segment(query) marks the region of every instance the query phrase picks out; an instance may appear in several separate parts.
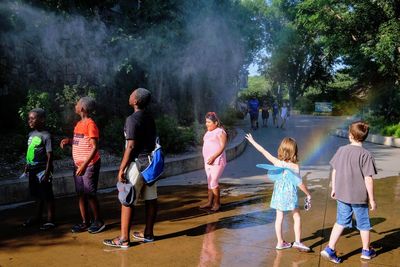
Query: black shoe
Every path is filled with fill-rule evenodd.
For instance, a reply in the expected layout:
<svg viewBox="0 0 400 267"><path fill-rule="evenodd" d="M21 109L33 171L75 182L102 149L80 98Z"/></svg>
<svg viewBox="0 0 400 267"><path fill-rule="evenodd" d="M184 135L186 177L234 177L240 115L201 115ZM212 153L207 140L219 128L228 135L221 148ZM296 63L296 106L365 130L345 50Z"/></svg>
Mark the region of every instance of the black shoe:
<svg viewBox="0 0 400 267"><path fill-rule="evenodd" d="M105 223L103 221L99 220L95 220L90 226L88 229L88 232L92 234L98 233L102 231L105 227Z"/></svg>
<svg viewBox="0 0 400 267"><path fill-rule="evenodd" d="M52 222L47 222L45 223L40 226L40 230L49 230L54 228L57 226Z"/></svg>
<svg viewBox="0 0 400 267"><path fill-rule="evenodd" d="M88 229L88 225L85 223L77 223L79 224L75 224L71 229L72 233L77 233L86 231Z"/></svg>

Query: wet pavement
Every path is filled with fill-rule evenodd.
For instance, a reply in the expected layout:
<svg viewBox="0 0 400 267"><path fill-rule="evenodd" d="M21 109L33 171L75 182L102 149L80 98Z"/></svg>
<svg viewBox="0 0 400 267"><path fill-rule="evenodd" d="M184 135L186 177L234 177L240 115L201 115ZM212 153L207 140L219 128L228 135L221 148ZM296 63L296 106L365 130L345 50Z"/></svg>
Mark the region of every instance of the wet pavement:
<svg viewBox="0 0 400 267"><path fill-rule="evenodd" d="M204 174L201 170L168 178L160 182L159 195L159 214L155 230L157 242L147 243L132 242L132 247L128 249L120 249L105 247L102 243L102 239L116 237L119 232L119 208L115 191L100 193L102 213L107 223L106 231L93 235L88 233L72 234L69 228L79 220L76 197L65 197L56 200L58 228L44 232L34 227L27 229L18 226L32 211L32 203L0 211L0 266L205 266L331 266L334 265L320 258L319 253L327 244L330 232L335 220L336 206L334 201L329 198L329 160L339 145L345 144L347 140L329 135L330 129L341 125L344 121L340 118L299 116L290 121L288 129L283 131L275 128L262 128L253 132L254 136L264 146L275 152L282 136L293 136L298 140L302 164L302 175L312 192L313 206L310 211L301 210L303 230L302 237L305 244L311 247L312 251L308 253L300 252L294 249L275 251L276 240L274 230L275 211L269 208L268 203L272 193L272 184L268 182L262 170L254 167L258 163L265 163L262 157L250 145L239 158L229 162L221 181L222 200L223 206L221 212L210 214L197 208L206 198L206 188ZM344 258L343 266L400 266L400 208L398 204L400 200L400 182L398 161L400 149L371 144L365 146L373 152L380 172L375 183L375 192L379 210L371 213L373 228L371 235L372 246L377 250L378 256L370 261L360 261L361 243L359 233L354 229L346 231L337 244L338 255ZM291 243L294 239L292 218L288 212L283 225L285 239ZM132 230L142 230L144 221L143 204L136 209ZM303 195L299 193L301 203Z"/></svg>

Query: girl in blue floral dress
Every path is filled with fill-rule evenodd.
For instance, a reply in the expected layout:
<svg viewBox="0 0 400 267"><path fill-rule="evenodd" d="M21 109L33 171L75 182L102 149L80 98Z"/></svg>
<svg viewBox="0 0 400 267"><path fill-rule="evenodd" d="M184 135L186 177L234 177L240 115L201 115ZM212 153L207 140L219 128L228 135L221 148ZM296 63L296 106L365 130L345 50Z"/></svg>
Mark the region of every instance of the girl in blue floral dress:
<svg viewBox="0 0 400 267"><path fill-rule="evenodd" d="M310 248L301 243L301 219L298 205L297 186L307 195L307 200L311 201L311 196L305 184L303 184L300 174L297 156L297 145L295 140L291 138L284 138L281 143L278 149L278 158L273 156L253 139L252 134L247 134L246 139L274 165L264 164L260 164L256 166L268 170L268 178L275 182L270 207L276 209L276 215L275 228L277 239L276 249L280 250L292 247L305 251L309 251ZM285 211L292 211L294 223L295 241L293 244L284 241L282 231L283 220Z"/></svg>

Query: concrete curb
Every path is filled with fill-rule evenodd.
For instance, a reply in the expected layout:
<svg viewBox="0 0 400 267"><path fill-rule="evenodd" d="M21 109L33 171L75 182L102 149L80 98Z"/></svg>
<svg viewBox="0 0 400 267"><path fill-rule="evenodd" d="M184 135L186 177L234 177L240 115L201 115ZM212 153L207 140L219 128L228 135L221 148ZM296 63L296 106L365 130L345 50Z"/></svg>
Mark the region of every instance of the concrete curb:
<svg viewBox="0 0 400 267"><path fill-rule="evenodd" d="M394 147L400 148L400 138L391 137L378 135L376 134L369 134L366 140L365 141L377 144ZM340 129L336 129L335 134L337 136L344 138L348 138L348 130Z"/></svg>
<svg viewBox="0 0 400 267"><path fill-rule="evenodd" d="M201 153L193 153L171 158L166 158L163 177L167 177L184 173L204 168L204 163ZM28 185L27 179L13 179L0 182L0 205L21 202L30 200ZM70 172L65 172L63 173L55 173L53 180L53 190L56 197L74 194L75 190L74 180ZM238 156L244 151L246 144L244 136L245 134L243 130L237 128L237 136L228 145L226 152L228 162ZM103 189L115 187L118 170L118 166L114 166L110 167L101 167L98 188Z"/></svg>

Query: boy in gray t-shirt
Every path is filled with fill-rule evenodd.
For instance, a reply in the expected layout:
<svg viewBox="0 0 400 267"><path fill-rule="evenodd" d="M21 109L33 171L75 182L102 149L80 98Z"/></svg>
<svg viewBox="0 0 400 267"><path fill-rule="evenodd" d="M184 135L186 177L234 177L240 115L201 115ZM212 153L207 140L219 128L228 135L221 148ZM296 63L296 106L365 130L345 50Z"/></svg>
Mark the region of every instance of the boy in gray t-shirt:
<svg viewBox="0 0 400 267"><path fill-rule="evenodd" d="M369 151L362 147L362 142L367 138L369 130L369 126L365 123L361 121L353 122L349 127L349 136L350 144L340 147L330 162L332 169L332 186L331 197L337 200L337 220L332 230L328 246L321 252L322 256L335 263L340 263L341 259L337 257L335 247L338 240L344 229L352 227L352 215L354 214L362 242L361 258L368 260L376 256L376 252L370 245L370 231L371 227L369 218L368 207L368 201L373 211L377 208L374 197L372 176L377 173L373 157Z"/></svg>

